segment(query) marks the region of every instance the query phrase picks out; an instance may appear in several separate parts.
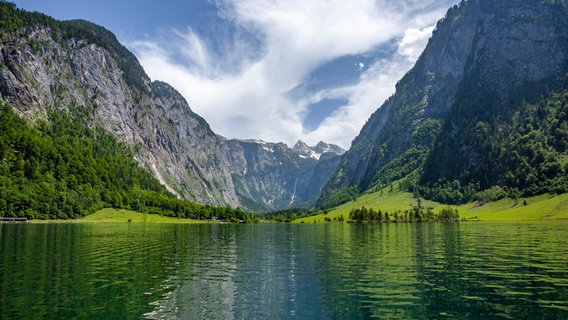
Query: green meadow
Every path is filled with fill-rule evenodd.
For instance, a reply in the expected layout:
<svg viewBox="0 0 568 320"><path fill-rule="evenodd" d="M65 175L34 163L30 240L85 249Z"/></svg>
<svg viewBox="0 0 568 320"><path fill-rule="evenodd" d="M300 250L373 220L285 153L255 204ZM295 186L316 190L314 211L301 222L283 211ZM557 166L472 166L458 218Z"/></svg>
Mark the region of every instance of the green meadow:
<svg viewBox="0 0 568 320"><path fill-rule="evenodd" d="M129 222L136 223L203 223L202 220L185 219L179 218L162 216L154 214L147 214L121 209L102 209L92 214L76 220L78 222L100 222L125 223Z"/></svg>
<svg viewBox="0 0 568 320"><path fill-rule="evenodd" d="M444 208L450 207L458 210L460 219L486 221L512 221L568 219L568 194L556 195L548 195L543 195L515 200L509 198L484 204L473 203L457 206L449 206L420 198L421 207L426 208L432 208L436 214ZM398 190L390 191L384 189L377 192L363 194L355 200L313 216L297 219L292 223L314 223L339 222L341 215L346 223L349 219L349 214L352 209L359 209L363 207L390 213L408 210L417 205L417 200L411 193ZM128 210L107 208L98 211L93 214L74 220L64 220L64 222L111 223L204 223L204 220L197 220L163 216L152 214L145 214ZM33 222L53 222L57 220L33 220Z"/></svg>
<svg viewBox="0 0 568 320"><path fill-rule="evenodd" d="M473 203L457 207L462 218L482 220L536 220L559 219L568 219L568 194L556 195L550 195L546 194L515 201L512 199L505 199L495 202L488 203L482 206L479 206ZM526 206L524 203L526 200Z"/></svg>
<svg viewBox="0 0 568 320"><path fill-rule="evenodd" d="M458 209L460 218L470 220L492 221L503 220L533 220L556 219L568 219L568 194L556 195L545 195L514 200L509 198L484 204L476 203L470 203L458 206L450 206L427 200L420 199L421 207L426 208L431 208L437 213L444 208L448 207ZM416 205L418 201L411 193L398 190L391 191L386 188L378 192L366 193L354 200L320 214L296 220L293 223L323 223L327 221L337 222L342 215L345 222L349 221L349 214L351 210L363 207L377 211L392 213L396 211L405 211Z"/></svg>

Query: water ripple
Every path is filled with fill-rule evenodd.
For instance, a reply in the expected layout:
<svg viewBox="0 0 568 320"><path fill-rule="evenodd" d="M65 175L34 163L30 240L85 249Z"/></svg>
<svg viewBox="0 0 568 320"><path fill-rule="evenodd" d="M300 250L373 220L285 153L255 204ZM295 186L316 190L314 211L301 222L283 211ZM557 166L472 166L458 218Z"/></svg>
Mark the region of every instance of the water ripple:
<svg viewBox="0 0 568 320"><path fill-rule="evenodd" d="M567 222L532 223L397 224L387 225L155 225L131 224L0 225L0 319L127 318L168 319L557 319L568 319L568 255Z"/></svg>

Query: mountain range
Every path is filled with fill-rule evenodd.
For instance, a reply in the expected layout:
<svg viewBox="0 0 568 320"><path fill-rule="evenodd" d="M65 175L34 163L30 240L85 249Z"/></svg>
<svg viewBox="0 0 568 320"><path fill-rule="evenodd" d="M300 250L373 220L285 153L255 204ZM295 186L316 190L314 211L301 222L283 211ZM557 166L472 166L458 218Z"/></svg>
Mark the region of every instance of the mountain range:
<svg viewBox="0 0 568 320"><path fill-rule="evenodd" d="M191 110L185 99L168 84L150 80L133 54L120 44L112 33L104 28L82 20L58 21L39 13L31 13L17 9L13 4L2 2L2 34L0 68L0 92L4 100L11 104L18 114L32 123L46 119L49 110L56 110L81 119L87 127L102 127L134 150L134 157L142 167L151 172L168 190L179 198L198 203L222 206L241 207L248 210L264 211L314 204L320 191L334 171L344 150L339 147L322 143L313 148L292 149L282 143L267 143L259 141L229 140L214 133L205 120Z"/></svg>
<svg viewBox="0 0 568 320"><path fill-rule="evenodd" d="M450 8L445 17L439 21L427 46L414 66L396 85L396 91L369 119L347 152L340 147L322 142L312 147L299 140L292 148L283 143L230 139L215 134L204 119L193 112L184 98L169 84L150 80L134 56L106 29L83 20L57 21L42 14L25 12L6 2L0 3L0 93L20 117L33 124L48 120L51 112L66 113L89 128L102 128L127 146L140 166L148 171L174 196L188 201L219 206L241 207L247 210L268 211L299 207L331 207L353 199L363 192L377 190L398 181L403 188L418 195L445 203L461 203L474 200L487 201L505 197L568 192L568 6L565 1L543 0L468 0Z"/></svg>
<svg viewBox="0 0 568 320"><path fill-rule="evenodd" d="M560 193L568 191L566 142L568 138L565 97L568 66L568 22L567 7L564 1L525 0L521 1L487 0L467 0L451 8L443 19L438 22L431 38L416 64L396 85L396 92L370 118L341 161L338 169L325 188L319 202L322 207L333 206L348 200L367 190L381 187L400 179L407 190L444 203L460 203L486 197L482 191L515 197L549 192Z"/></svg>

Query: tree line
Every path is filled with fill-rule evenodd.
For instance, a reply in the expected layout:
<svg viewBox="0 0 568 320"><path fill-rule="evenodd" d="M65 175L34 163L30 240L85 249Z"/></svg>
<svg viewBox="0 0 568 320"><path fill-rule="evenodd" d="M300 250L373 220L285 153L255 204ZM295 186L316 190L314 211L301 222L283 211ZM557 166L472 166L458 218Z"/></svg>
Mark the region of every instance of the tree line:
<svg viewBox="0 0 568 320"><path fill-rule="evenodd" d="M256 215L237 208L201 205L180 200L166 190L153 175L140 166L134 159L132 150L126 145L117 141L115 137L101 128L89 128L76 119L61 111L49 111L47 121L40 121L33 125L28 123L17 115L9 104L0 100L0 195L0 216L17 217L25 217L33 219L69 219L85 216L105 207L122 208L136 211L177 217L199 219L210 219L214 217L228 221L251 221L256 219Z"/></svg>
<svg viewBox="0 0 568 320"><path fill-rule="evenodd" d="M353 208L349 214L349 220L352 222L361 223L365 222L370 223L385 223L416 222L439 221L459 221L459 214L457 209L448 208L444 208L438 213L433 212L430 208L426 209L415 206L408 210L397 210L391 214L387 211L368 209L364 206L360 208Z"/></svg>

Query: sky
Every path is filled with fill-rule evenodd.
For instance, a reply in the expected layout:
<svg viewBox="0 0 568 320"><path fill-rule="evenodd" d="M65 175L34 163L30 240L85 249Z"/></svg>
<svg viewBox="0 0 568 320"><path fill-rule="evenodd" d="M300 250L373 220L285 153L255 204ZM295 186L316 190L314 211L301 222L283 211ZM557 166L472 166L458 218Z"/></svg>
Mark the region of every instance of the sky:
<svg viewBox="0 0 568 320"><path fill-rule="evenodd" d="M121 0L78 1L74 0L16 0L17 6L26 10L43 12L59 20L85 19L103 26L113 32L123 44L135 54L151 79L168 82L186 98L192 110L205 118L215 132L228 138L257 139L272 142L284 142L291 146L300 139L311 145L324 141L348 148L367 120L395 90L395 84L414 64L425 46L438 20L443 18L448 8L456 4L459 0L174 0L167 1Z"/></svg>

